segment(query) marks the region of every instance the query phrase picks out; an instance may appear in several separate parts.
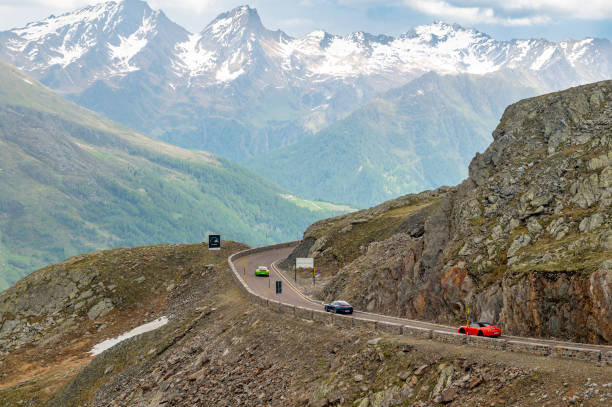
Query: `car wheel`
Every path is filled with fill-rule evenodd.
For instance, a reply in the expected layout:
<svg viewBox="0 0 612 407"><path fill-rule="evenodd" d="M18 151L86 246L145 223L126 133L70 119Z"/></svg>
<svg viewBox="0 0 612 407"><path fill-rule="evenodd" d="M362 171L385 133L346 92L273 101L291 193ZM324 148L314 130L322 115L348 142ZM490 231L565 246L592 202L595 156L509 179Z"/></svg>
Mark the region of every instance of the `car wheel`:
<svg viewBox="0 0 612 407"><path fill-rule="evenodd" d="M483 332L480 330L479 330L477 335L479 336L483 336Z"/></svg>
<svg viewBox="0 0 612 407"><path fill-rule="evenodd" d="M464 334L465 332L466 331L462 328L460 328L459 331L459 333Z"/></svg>
<svg viewBox="0 0 612 407"><path fill-rule="evenodd" d="M334 309L334 313L337 314L338 312L338 311L335 307Z"/></svg>

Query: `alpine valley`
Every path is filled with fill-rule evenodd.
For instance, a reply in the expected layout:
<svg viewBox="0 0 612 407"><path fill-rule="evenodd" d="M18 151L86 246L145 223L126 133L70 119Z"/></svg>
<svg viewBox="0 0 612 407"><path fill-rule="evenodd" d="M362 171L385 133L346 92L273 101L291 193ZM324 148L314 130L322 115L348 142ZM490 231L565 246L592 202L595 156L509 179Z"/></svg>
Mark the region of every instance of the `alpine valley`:
<svg viewBox="0 0 612 407"><path fill-rule="evenodd" d="M262 244L294 237L297 229L314 220L348 210L330 204L309 202L292 196L277 186L244 168L207 152L187 150L145 137L64 100L13 67L0 63L0 290L7 288L26 274L42 266L79 253L106 248L166 242L200 242L210 232L222 232L222 237Z"/></svg>
<svg viewBox="0 0 612 407"><path fill-rule="evenodd" d="M98 4L0 33L0 58L13 64L47 86L79 104L158 139L183 147L209 151L249 166L284 187L311 199L317 198L364 207L406 193L459 182L466 177L469 160L492 142L490 134L506 106L523 98L612 77L612 46L607 39L588 38L555 43L542 39L499 41L475 30L439 22L414 28L397 37L357 32L342 37L318 30L298 39L264 27L255 9L244 5L222 14L195 35L169 20L164 13L136 0Z"/></svg>

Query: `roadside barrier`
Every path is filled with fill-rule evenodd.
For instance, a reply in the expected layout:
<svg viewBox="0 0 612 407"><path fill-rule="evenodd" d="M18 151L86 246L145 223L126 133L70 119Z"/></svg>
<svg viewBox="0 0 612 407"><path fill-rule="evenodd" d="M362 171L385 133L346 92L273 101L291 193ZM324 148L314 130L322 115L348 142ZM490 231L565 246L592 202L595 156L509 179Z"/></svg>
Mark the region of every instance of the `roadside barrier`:
<svg viewBox="0 0 612 407"><path fill-rule="evenodd" d="M243 280L242 276L233 263L243 257L270 250L291 247L297 245L300 241L294 241L274 245L244 250L229 256L228 263L239 286L250 301L269 308L274 311L324 325L342 328L359 328L382 333L408 336L423 339L432 339L439 342L471 346L495 350L500 350L566 359L578 360L595 363L599 365L612 365L612 350L604 350L585 348L579 346L553 345L546 343L528 342L517 340L509 340L502 338L492 338L473 336L407 325L396 322L387 322L350 315L338 315L329 313L322 310L315 310L271 300L259 295L250 289Z"/></svg>

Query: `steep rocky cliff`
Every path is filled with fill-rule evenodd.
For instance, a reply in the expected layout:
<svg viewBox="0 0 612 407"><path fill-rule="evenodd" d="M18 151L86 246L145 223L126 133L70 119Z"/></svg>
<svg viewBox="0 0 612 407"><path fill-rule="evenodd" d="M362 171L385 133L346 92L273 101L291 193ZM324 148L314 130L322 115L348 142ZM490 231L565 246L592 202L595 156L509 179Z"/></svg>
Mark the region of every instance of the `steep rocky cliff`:
<svg viewBox="0 0 612 407"><path fill-rule="evenodd" d="M612 343L612 175L612 81L605 81L521 101L508 107L493 135L494 141L487 150L471 160L469 177L459 186L403 197L371 209L313 224L306 232L302 243L284 265L289 268L295 256L314 256L326 284L317 294L327 299L342 298L351 301L358 308L416 318L449 322L465 321L468 306L474 319L489 320L502 326L506 333L564 338L597 343Z"/></svg>

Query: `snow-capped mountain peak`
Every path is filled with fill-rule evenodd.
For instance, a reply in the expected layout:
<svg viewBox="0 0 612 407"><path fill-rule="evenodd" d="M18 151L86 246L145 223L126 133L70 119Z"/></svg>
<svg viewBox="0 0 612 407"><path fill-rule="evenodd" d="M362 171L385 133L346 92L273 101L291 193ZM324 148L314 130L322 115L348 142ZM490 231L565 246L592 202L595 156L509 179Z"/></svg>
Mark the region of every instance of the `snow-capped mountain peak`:
<svg viewBox="0 0 612 407"><path fill-rule="evenodd" d="M203 34L207 34L214 38L222 39L232 35L236 35L242 31L247 32L260 32L265 30L256 9L250 7L245 5L233 9L218 16L203 30Z"/></svg>
<svg viewBox="0 0 612 407"><path fill-rule="evenodd" d="M57 16L52 15L37 23L31 23L22 28L13 29L8 32L9 39L6 44L6 53L14 55L16 65L26 70L43 69L57 65L68 70L73 63L79 66L88 65L87 60L95 61L104 71L98 75L121 75L141 69L133 60L150 42L155 40L161 26L169 26L168 21L163 12L151 9L147 3L139 0L124 0L101 3Z"/></svg>
<svg viewBox="0 0 612 407"><path fill-rule="evenodd" d="M271 31L264 27L256 9L244 5L220 14L199 33L192 34L168 20L162 12L153 10L145 2L138 0L122 0L98 4L58 16L51 16L41 21L0 34L0 56L27 71L42 77L50 70L60 68L69 72L61 80L76 83L80 75L90 83L96 80L124 76L138 70L151 69L171 87L227 85L246 74L269 81L272 86L301 83L308 84L333 81L352 82L373 77L379 90L403 84L426 72L442 74L486 74L506 69L519 70L540 74L561 70L571 77L587 77L593 80L612 76L610 41L596 39L572 40L556 43L541 39L498 41L484 33L455 24L440 22L418 26L397 37L375 35L358 31L342 37L322 30L314 31L301 38L292 38L281 31Z"/></svg>
<svg viewBox="0 0 612 407"><path fill-rule="evenodd" d="M219 47L237 46L246 41L266 40L271 39L277 41L281 39L287 39L291 38L281 31L273 31L266 29L263 25L256 9L245 5L233 9L218 16L210 23L205 28L201 33L202 37Z"/></svg>

